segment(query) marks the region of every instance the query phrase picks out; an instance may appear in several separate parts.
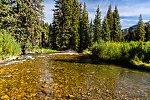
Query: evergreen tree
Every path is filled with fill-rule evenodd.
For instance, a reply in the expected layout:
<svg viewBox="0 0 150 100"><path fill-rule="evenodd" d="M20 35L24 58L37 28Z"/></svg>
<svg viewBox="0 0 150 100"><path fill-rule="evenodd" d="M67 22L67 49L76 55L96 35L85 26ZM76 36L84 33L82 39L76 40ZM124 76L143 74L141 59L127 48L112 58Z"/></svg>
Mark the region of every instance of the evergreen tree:
<svg viewBox="0 0 150 100"><path fill-rule="evenodd" d="M115 9L113 13L113 19L114 19L113 24L113 28L112 32L113 30L111 37L112 35L113 40L118 42L122 40L123 36L122 38L122 33L121 29L120 20L119 12L118 11L117 6L115 6Z"/></svg>
<svg viewBox="0 0 150 100"><path fill-rule="evenodd" d="M15 36L19 42L20 42L22 46L22 50L25 51L29 48L33 46L41 45L41 38L38 37L41 37L41 32L43 31L42 28L43 27L41 23L42 23L43 11L42 1L40 0L28 0L30 1L26 0L22 1L23 0L17 0L16 3L16 7L15 7L17 15L17 27L20 28L16 30L15 35Z"/></svg>
<svg viewBox="0 0 150 100"><path fill-rule="evenodd" d="M71 37L70 33L71 25L71 9L70 4L72 0L60 0L59 6L60 4L59 10L60 8L59 19L59 27L60 31L58 35L57 33L57 39L56 37L57 43L58 48L59 46L59 50L67 50L69 47L69 40Z"/></svg>
<svg viewBox="0 0 150 100"><path fill-rule="evenodd" d="M83 29L82 31L83 24L82 15L83 10L82 9L82 4L80 2L79 7L79 25L78 30L79 36L79 40L78 44L79 42L78 47L78 52L83 52L81 51L82 49L83 45L82 41L83 43L83 38L84 34L82 33Z"/></svg>
<svg viewBox="0 0 150 100"><path fill-rule="evenodd" d="M109 27L111 40L113 40L113 25L114 21L113 18L113 14L111 5L110 4L108 10L107 14L107 18Z"/></svg>
<svg viewBox="0 0 150 100"><path fill-rule="evenodd" d="M79 36L78 34L79 20L79 5L78 0L70 0L72 1L72 5L70 2L70 7L72 7L71 10L71 28L70 32L71 36L69 42L70 40L69 47L71 49L76 50L77 49Z"/></svg>
<svg viewBox="0 0 150 100"><path fill-rule="evenodd" d="M146 32L145 37L146 41L150 41L150 25L149 23L146 27Z"/></svg>
<svg viewBox="0 0 150 100"><path fill-rule="evenodd" d="M43 26L42 29L43 27L42 35L41 40L42 38L41 44L43 45L40 45L44 48L50 47L49 46L49 37L50 27L48 23L45 23L43 20L43 24L42 22Z"/></svg>
<svg viewBox="0 0 150 100"><path fill-rule="evenodd" d="M13 1L7 0L0 0L0 29L4 29L8 31L9 29L9 31L13 31L16 27L16 19L14 15L13 6L12 5L16 2L12 0Z"/></svg>
<svg viewBox="0 0 150 100"><path fill-rule="evenodd" d="M80 21L79 24L79 44L78 48L79 52L81 52L89 47L89 38L88 29L89 25L87 24L89 24L88 15L86 4L85 2L84 5L82 13L81 13L79 21Z"/></svg>
<svg viewBox="0 0 150 100"><path fill-rule="evenodd" d="M93 38L93 27L92 18L91 21L89 25L89 31L88 29L89 39L89 46L91 47L92 46Z"/></svg>
<svg viewBox="0 0 150 100"><path fill-rule="evenodd" d="M135 31L131 26L128 31L129 36L128 41L136 41L136 32Z"/></svg>
<svg viewBox="0 0 150 100"><path fill-rule="evenodd" d="M52 23L51 25L50 23L49 28L48 41L48 46L51 50L52 48L52 41L53 35L52 37L53 34L52 29L53 31Z"/></svg>
<svg viewBox="0 0 150 100"><path fill-rule="evenodd" d="M60 20L59 22L60 18L59 17L61 13L60 8L61 5L60 2L61 4L60 0L55 0L55 6L54 4L55 9L52 10L54 11L53 16L52 29L51 42L51 48L55 50L58 50L57 41L56 41L58 33L59 35L60 33L60 25L59 27L60 23Z"/></svg>
<svg viewBox="0 0 150 100"><path fill-rule="evenodd" d="M84 3L83 12L82 16L83 24L83 28L82 28L84 36L83 39L84 37L84 42L83 40L84 44L84 49L87 49L89 46L89 36L88 32L89 24L89 20L87 8L86 3Z"/></svg>
<svg viewBox="0 0 150 100"><path fill-rule="evenodd" d="M42 0L1 0L0 7L1 8L0 13L0 28L8 30L13 33L14 34L12 34L15 38L21 45L23 53L25 53L26 49L31 48L29 47L40 45L41 39L38 37L41 37L41 33L43 30L41 24L43 15L43 11ZM31 44L33 45L30 45Z"/></svg>
<svg viewBox="0 0 150 100"><path fill-rule="evenodd" d="M103 23L102 29L104 30L102 32L103 36L103 40L106 41L110 41L110 29L108 23L107 17L105 17Z"/></svg>
<svg viewBox="0 0 150 100"><path fill-rule="evenodd" d="M99 5L98 6L95 17L94 22L94 29L93 27L94 31L93 42L98 42L99 39L102 39L102 35L101 31L102 33L101 22L101 14L100 10Z"/></svg>
<svg viewBox="0 0 150 100"><path fill-rule="evenodd" d="M59 29L58 22L57 23L56 19L54 19L52 24L52 28L51 41L50 39L51 43L51 48L55 50L57 50L58 49L56 41L57 35L60 31Z"/></svg>
<svg viewBox="0 0 150 100"><path fill-rule="evenodd" d="M78 41L79 35L78 36L79 14L79 7L78 0L55 0L54 18L53 21L53 36L54 36L52 40L53 40L52 48L53 46L53 48L57 48L58 47L59 50L64 50L71 49L76 50L78 45ZM54 44L57 44L57 47L56 45Z"/></svg>
<svg viewBox="0 0 150 100"><path fill-rule="evenodd" d="M140 15L137 29L136 38L137 41L144 41L145 39L145 32L146 34L144 24L142 20L142 15Z"/></svg>

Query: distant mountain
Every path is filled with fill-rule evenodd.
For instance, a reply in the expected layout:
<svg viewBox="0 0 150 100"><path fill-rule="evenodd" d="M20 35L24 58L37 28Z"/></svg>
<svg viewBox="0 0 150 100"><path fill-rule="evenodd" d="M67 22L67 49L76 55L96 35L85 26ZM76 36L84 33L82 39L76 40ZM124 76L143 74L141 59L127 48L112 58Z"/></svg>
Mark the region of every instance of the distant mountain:
<svg viewBox="0 0 150 100"><path fill-rule="evenodd" d="M126 36L128 33L129 28L133 29L133 30L137 29L138 25L134 25L130 27L122 30L123 34L123 36ZM143 24L146 26L150 24L150 21L146 22Z"/></svg>
<svg viewBox="0 0 150 100"><path fill-rule="evenodd" d="M129 28L136 29L138 25L134 25L128 28L122 30L128 30ZM150 24L150 21L146 22L143 24L146 26Z"/></svg>

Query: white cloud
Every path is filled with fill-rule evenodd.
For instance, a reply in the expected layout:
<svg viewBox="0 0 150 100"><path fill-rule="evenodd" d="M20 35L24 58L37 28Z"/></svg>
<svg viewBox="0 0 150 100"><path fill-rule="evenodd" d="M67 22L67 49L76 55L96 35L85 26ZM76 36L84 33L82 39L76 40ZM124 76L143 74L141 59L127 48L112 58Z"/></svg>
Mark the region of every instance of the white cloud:
<svg viewBox="0 0 150 100"><path fill-rule="evenodd" d="M150 14L150 9L149 11L150 7L139 7L133 6L131 7L125 6L123 7L119 7L119 11L121 16L139 16L140 14L145 15Z"/></svg>
<svg viewBox="0 0 150 100"><path fill-rule="evenodd" d="M100 5L100 9L102 13L102 18L106 15L108 8L109 4L112 3L113 7L114 10L114 5L117 4L118 4L118 8L120 13L120 16L124 16L126 17L122 18L121 19L122 28L128 27L133 25L136 24L137 24L139 15L142 14L143 16L144 23L145 22L150 20L150 9L149 11L150 7L150 1L148 0L146 3L146 0L140 1L142 0L121 0L119 1L115 0L116 2L116 3L111 0L98 0L100 1L96 0L93 1L89 0L80 0L78 1L82 2L86 1L87 3L87 8L89 12L89 19L94 19L95 13L96 13L97 5ZM48 0L44 2L44 11L46 12L45 15L45 21L51 23L52 21L53 16L53 12L52 9L54 9L54 1L52 0ZM132 17L133 16L135 17Z"/></svg>

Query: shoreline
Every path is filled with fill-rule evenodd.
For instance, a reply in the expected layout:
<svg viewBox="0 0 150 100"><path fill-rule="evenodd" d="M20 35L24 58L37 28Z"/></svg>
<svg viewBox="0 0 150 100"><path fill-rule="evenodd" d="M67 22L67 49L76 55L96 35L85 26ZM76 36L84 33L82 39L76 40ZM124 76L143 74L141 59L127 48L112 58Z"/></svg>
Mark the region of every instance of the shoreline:
<svg viewBox="0 0 150 100"><path fill-rule="evenodd" d="M0 64L7 63L5 62L10 62L18 59L25 58L25 60L27 55L27 57L30 56L37 54L41 54L56 55L66 55L70 56L74 55L79 56L86 56L86 58L90 58L92 60L96 63L101 64L101 63L112 64L120 66L124 68L134 69L137 70L142 71L146 71L150 72L150 65L149 63L145 63L141 61L130 60L130 61L126 59L110 60L110 59L108 60L99 58L92 55L84 54L84 53L68 52L59 52L55 53L31 53L24 55L13 56L2 58L0 60Z"/></svg>
<svg viewBox="0 0 150 100"><path fill-rule="evenodd" d="M0 59L0 64L10 61L16 60L17 59L21 57L21 55L17 55L19 56L12 56L1 58Z"/></svg>
<svg viewBox="0 0 150 100"><path fill-rule="evenodd" d="M90 58L93 60L98 61L96 62L100 64L101 63L112 64L123 67L124 68L132 69L141 71L145 71L150 72L150 63L146 63L141 61L132 60L124 59L115 59L113 60L109 59L105 60L107 59L101 59L103 58L96 57L92 55L90 55Z"/></svg>
<svg viewBox="0 0 150 100"><path fill-rule="evenodd" d="M30 53L23 55L12 56L1 58L0 59L0 64L4 64L4 63L13 61L19 59L31 59L33 58L28 58L28 56L32 56L31 57L34 55L42 54L55 55L78 55L76 56L85 55L82 53L68 52L58 52L46 53L42 52L44 53L39 53L35 52L37 53ZM40 57L40 56L39 55L39 57Z"/></svg>

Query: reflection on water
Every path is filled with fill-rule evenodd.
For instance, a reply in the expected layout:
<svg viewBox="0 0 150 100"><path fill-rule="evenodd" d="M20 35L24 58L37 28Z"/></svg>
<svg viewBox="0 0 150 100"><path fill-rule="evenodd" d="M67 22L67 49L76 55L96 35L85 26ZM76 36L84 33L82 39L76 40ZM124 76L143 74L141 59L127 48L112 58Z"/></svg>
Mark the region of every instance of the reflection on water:
<svg viewBox="0 0 150 100"><path fill-rule="evenodd" d="M92 64L90 59L79 59L78 55L43 55L33 60L26 61L22 63L18 63L6 66L0 66L0 98L3 99L44 99L53 100L51 99L58 100L93 100L93 99L97 100L126 99L141 99L145 100L150 98L150 73L140 72L119 67L113 65L99 64ZM10 75L12 77L3 77Z"/></svg>

